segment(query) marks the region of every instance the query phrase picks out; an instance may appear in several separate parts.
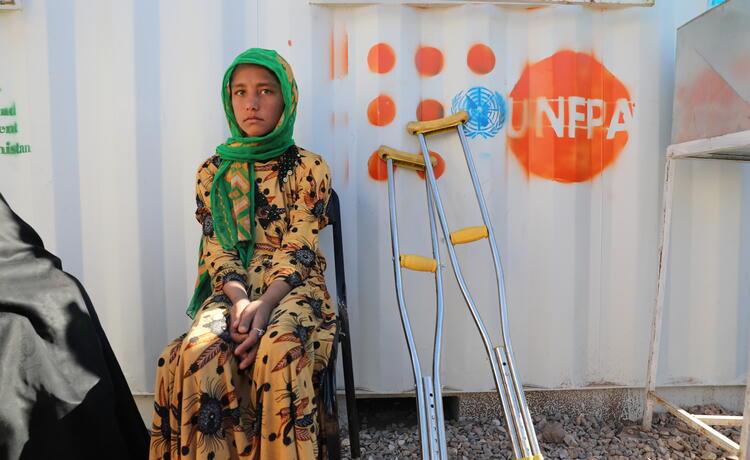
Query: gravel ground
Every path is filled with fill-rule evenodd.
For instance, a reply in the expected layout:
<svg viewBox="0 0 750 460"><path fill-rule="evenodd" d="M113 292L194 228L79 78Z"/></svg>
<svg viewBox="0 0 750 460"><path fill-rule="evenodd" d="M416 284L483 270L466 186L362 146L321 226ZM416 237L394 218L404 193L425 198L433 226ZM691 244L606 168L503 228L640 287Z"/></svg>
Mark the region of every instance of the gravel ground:
<svg viewBox="0 0 750 460"><path fill-rule="evenodd" d="M735 458L692 431L681 421L669 414L655 414L653 428L645 432L638 422L604 419L582 414L540 413L534 415L535 425L545 459L623 460L628 459L683 459L727 460ZM419 459L420 446L413 398L400 400L371 400L360 401L362 459L393 459L408 458ZM485 459L513 459L503 423L496 415L468 416L445 422L449 458L462 460ZM723 415L738 415L715 405L687 408L689 413ZM723 433L739 443L739 427L726 428L716 427ZM344 458L349 458L349 437L345 432L342 447Z"/></svg>

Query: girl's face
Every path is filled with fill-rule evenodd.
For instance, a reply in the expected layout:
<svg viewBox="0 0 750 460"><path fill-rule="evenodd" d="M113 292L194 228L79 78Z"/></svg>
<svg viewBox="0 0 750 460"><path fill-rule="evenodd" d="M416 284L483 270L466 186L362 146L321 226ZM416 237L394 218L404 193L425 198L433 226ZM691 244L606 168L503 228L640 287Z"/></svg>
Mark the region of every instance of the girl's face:
<svg viewBox="0 0 750 460"><path fill-rule="evenodd" d="M275 75L265 67L254 64L241 64L234 69L230 83L231 99L234 116L239 126L247 137L261 137L271 132L276 126L284 110L284 101L279 82Z"/></svg>

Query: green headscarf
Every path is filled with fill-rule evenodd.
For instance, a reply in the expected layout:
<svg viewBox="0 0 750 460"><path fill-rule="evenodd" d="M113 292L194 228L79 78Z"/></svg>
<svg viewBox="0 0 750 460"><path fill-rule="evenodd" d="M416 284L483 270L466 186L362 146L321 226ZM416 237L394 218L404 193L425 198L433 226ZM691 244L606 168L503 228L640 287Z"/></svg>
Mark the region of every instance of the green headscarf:
<svg viewBox="0 0 750 460"><path fill-rule="evenodd" d="M215 174L210 193L211 207L213 218L213 228L218 240L225 250L236 249L245 268L249 265L254 250L255 234L255 161L262 161L278 157L294 144L293 134L298 98L298 89L290 66L276 51L257 48L251 48L239 55L225 72L222 85L222 100L231 135L226 141L217 147L216 152L222 161ZM235 67L243 64L256 64L265 67L273 73L279 81L284 102L284 110L274 130L263 137L245 137L235 118L232 105L230 84ZM201 270L202 238L199 252L199 278L187 312L189 316L193 317L204 301L212 292L210 279L206 270ZM237 215L233 215L233 202L246 199L249 205ZM233 184L226 178L237 174L242 175L244 179ZM241 184L249 184L249 190L241 189ZM248 226L241 223L248 222Z"/></svg>

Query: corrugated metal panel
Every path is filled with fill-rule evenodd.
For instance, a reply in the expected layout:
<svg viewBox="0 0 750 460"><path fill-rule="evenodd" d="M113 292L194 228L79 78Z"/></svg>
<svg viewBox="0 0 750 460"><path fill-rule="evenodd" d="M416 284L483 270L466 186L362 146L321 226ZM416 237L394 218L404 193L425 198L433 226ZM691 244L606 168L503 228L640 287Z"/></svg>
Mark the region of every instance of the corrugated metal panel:
<svg viewBox="0 0 750 460"><path fill-rule="evenodd" d="M162 346L189 326L184 311L194 281L198 226L192 218L194 169L226 134L217 88L224 68L235 54L252 45L278 49L293 64L301 89L296 141L328 159L343 206L357 386L376 393L398 393L412 388L409 364L393 295L385 184L370 177L367 161L380 143L415 152L418 144L403 130L422 99L436 99L448 114L458 93L491 108L505 104L506 123L495 133L489 122L471 142L507 269L513 342L524 383L550 389L644 384L651 306L655 290L656 246L663 154L669 135L675 27L701 11L705 1L659 2L655 7L606 10L568 6L533 8L472 5L429 9L394 6L335 8L309 5L291 0L208 3L197 1L25 1L23 11L0 12L0 44L0 82L0 96L17 104L18 142L32 147L30 153L0 156L0 189L87 287L135 392L152 391L154 360ZM747 305L747 245L738 238L748 221L743 170L718 168L677 185L684 209L675 209L675 251L663 349L668 355L659 381L728 384L740 383L747 351L734 343L746 343ZM491 389L491 375L469 316L452 282L447 294L448 316L443 381L449 390L473 391ZM448 164L440 183L454 227L479 222L455 140L440 137L430 144ZM398 170L404 249L428 253L422 180ZM605 107L605 129L622 87L628 95L613 128L614 140L602 139L598 148L617 157L599 173L596 162L586 162L586 181L566 164L564 152L589 147L587 122L596 134L600 107ZM498 319L487 255L478 245L460 249L489 325ZM520 136L524 97L534 113L537 96L547 96L548 118L560 115L555 97L562 96L566 115L572 106L583 128L571 129L551 120L536 140L534 128ZM415 289L407 294L424 351L430 347L432 287L426 278L416 275L406 278ZM586 87L603 81L609 105L579 104ZM367 57L378 42L393 49L393 66L389 68L387 47L377 62ZM373 105L373 126L367 110L380 94L389 96L394 104ZM414 62L420 46L436 48L418 53L422 71L436 76L420 76ZM529 64L528 95L517 84ZM534 153L526 168L519 159L530 145ZM511 111L517 111L511 142L507 139ZM732 205L714 206L719 195ZM387 124L389 107L396 111Z"/></svg>

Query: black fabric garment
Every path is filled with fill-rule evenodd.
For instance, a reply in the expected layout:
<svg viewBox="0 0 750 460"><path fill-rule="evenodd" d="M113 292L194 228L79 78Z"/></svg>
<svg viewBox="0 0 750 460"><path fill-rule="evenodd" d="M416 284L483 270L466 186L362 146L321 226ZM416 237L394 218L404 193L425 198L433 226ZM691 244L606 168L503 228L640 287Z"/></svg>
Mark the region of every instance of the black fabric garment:
<svg viewBox="0 0 750 460"><path fill-rule="evenodd" d="M148 455L148 434L123 375L89 298L77 279L63 271L60 260L45 249L39 235L25 222L15 214L0 193L0 460L33 459L145 459Z"/></svg>

